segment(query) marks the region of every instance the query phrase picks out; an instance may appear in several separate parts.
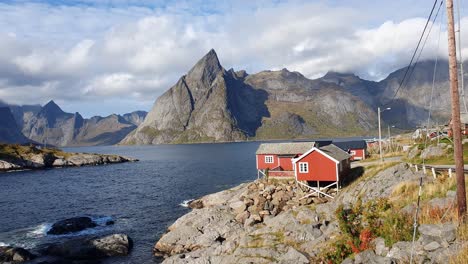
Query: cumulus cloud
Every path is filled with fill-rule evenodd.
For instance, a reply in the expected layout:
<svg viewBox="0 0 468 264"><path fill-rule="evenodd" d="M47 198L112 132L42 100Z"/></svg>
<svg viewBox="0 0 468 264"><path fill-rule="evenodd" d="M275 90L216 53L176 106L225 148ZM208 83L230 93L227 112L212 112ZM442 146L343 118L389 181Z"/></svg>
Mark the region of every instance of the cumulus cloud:
<svg viewBox="0 0 468 264"><path fill-rule="evenodd" d="M53 99L64 104L66 110L83 112L87 115L98 114L107 114L117 109L101 102L117 102L125 100L119 111L124 112L142 107L148 111L155 98L175 83L180 76L188 71L193 64L211 48L215 48L225 68L245 69L251 73L269 69L279 69L286 67L291 70L299 71L309 78L319 77L330 70L353 72L365 78L376 80L383 78L392 71L407 64L425 22L424 17L431 7L424 1L417 1L421 7L416 11L399 12L397 17L393 11L400 10L404 1L364 5L367 1L358 0L348 1L273 1L159 1L108 0L98 1L81 0L58 4L49 4L38 1L14 1L9 4L0 4L0 94L0 98L8 102L21 104L40 103ZM438 56L446 56L446 27L442 27L440 47L438 48L439 24L435 24L422 57L428 59ZM468 53L468 34L463 34L463 52ZM468 18L462 18L462 28L468 28ZM81 105L86 109L68 109Z"/></svg>

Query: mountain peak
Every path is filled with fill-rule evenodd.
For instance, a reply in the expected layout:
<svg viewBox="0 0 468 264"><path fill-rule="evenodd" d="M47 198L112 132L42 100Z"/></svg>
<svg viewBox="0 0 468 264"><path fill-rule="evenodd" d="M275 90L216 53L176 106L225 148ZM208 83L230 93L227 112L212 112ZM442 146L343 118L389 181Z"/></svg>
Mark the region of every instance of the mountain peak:
<svg viewBox="0 0 468 264"><path fill-rule="evenodd" d="M56 119L67 114L52 100L47 103L47 104L43 106L39 114L39 115L44 117L46 118L49 125L51 128L55 123Z"/></svg>
<svg viewBox="0 0 468 264"><path fill-rule="evenodd" d="M44 104L43 110L47 111L48 112L63 112L61 108L52 100L50 101L45 105Z"/></svg>
<svg viewBox="0 0 468 264"><path fill-rule="evenodd" d="M215 79L217 74L223 69L220 63L217 55L214 49L212 49L203 57L202 57L188 73L187 76L187 80L192 81L199 81L211 83Z"/></svg>
<svg viewBox="0 0 468 264"><path fill-rule="evenodd" d="M346 73L334 71L329 71L321 78L326 79L338 78L349 77L356 77L356 75L352 73Z"/></svg>

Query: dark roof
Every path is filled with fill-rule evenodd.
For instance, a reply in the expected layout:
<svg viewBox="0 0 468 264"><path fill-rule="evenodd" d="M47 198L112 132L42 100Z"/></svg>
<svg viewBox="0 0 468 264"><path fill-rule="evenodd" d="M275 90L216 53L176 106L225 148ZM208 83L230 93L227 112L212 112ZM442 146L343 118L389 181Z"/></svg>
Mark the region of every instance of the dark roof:
<svg viewBox="0 0 468 264"><path fill-rule="evenodd" d="M333 142L333 144L345 151L349 150L350 149L367 149L367 144L365 140L356 140L354 141L347 141L337 142Z"/></svg>
<svg viewBox="0 0 468 264"><path fill-rule="evenodd" d="M319 148L319 150L320 150L326 154L339 161L341 161L350 158L350 155L346 152L344 151L340 148L332 144Z"/></svg>
<svg viewBox="0 0 468 264"><path fill-rule="evenodd" d="M264 143L260 145L256 152L256 154L262 154L293 155L301 154L305 153L311 149L315 146L315 142L294 142L290 143Z"/></svg>
<svg viewBox="0 0 468 264"><path fill-rule="evenodd" d="M320 147L319 148L324 146L332 144L334 142L331 140L319 140L315 141L316 143L316 147Z"/></svg>

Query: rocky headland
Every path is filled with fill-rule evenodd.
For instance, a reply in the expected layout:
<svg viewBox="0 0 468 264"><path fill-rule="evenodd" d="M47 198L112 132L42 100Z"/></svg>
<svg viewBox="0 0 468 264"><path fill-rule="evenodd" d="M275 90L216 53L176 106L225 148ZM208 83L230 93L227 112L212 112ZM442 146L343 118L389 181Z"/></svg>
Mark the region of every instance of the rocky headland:
<svg viewBox="0 0 468 264"><path fill-rule="evenodd" d="M442 210L447 214L453 207L453 190L434 196L429 195L423 199L422 208L416 240L413 248L411 242L413 226L414 201L409 198L408 190L416 190L418 180L421 174L410 170L406 163L367 167L364 174L362 166L353 170L357 179L348 182L333 200L321 197L311 197L303 199L306 193L292 181L278 180L260 180L243 184L228 190L205 196L190 203L192 211L180 218L169 227L167 231L154 246L154 255L166 257L163 263L407 263L410 259L412 250L415 263L445 263L466 245L464 239L460 237L454 220L449 217L437 219L424 216L424 210ZM423 176L429 187L439 181L431 177Z"/></svg>
<svg viewBox="0 0 468 264"><path fill-rule="evenodd" d="M115 155L100 154L78 153L72 153L64 152L58 149L52 148L39 148L32 145L26 146L7 144L0 144L0 172L5 171L9 171L29 169L40 169L58 167L73 167L89 165L99 165L116 163L131 162L137 161L137 159Z"/></svg>

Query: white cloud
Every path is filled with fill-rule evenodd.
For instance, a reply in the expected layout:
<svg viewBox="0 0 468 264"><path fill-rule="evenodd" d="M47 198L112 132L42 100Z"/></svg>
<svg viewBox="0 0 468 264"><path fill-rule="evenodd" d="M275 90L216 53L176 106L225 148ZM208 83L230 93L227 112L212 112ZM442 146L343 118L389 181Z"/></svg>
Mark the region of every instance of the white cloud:
<svg viewBox="0 0 468 264"><path fill-rule="evenodd" d="M251 73L267 69L279 69L284 67L301 72L309 78L318 77L329 70L354 72L366 78L379 79L394 70L407 64L425 22L424 16L431 9L427 2L417 0L421 7L418 12L409 10L398 13L398 20L392 19L395 10L401 10L402 1L374 4L361 9L362 0L344 1L340 0L315 2L305 1L240 1L168 1L144 1L106 0L97 2L81 0L72 5L51 5L21 1L11 4L0 4L0 97L8 102L21 103L36 103L53 99L74 105L79 101L96 102L95 113L109 113L99 108L101 100L120 100L124 95L127 107L141 107L141 102L148 110L156 97L175 83L180 76L188 71L193 64L211 48L215 48L225 68L245 69ZM447 53L445 30L441 36L441 47L437 51L438 25L435 25L423 56L423 60ZM463 18L462 36L464 43L468 43L468 34L463 33L463 28L468 28L468 18ZM468 55L468 44L463 44L463 52Z"/></svg>

